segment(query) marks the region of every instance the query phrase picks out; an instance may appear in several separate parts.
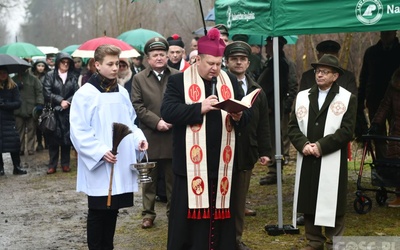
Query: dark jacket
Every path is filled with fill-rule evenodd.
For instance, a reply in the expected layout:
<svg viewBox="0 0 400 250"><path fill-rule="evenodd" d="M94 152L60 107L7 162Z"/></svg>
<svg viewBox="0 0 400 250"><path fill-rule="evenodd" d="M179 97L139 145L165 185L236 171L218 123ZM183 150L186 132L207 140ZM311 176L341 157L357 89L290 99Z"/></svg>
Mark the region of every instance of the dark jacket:
<svg viewBox="0 0 400 250"><path fill-rule="evenodd" d="M16 129L15 119L14 114L14 110L18 109L21 105L20 94L17 85L14 85L14 87L10 89L6 89L4 85L2 90L1 88L0 91L0 151L1 153L10 152L19 152L20 148L20 140L19 135Z"/></svg>
<svg viewBox="0 0 400 250"><path fill-rule="evenodd" d="M21 100L21 107L13 112L17 116L27 118L32 117L32 112L35 106L44 104L43 90L42 85L39 79L31 74L27 71L17 75L12 78L14 82L16 82L19 87L20 94Z"/></svg>
<svg viewBox="0 0 400 250"><path fill-rule="evenodd" d="M391 49L388 50L384 49L381 41L374 45L368 48L365 52L359 80L359 85L358 98L359 108L364 108L364 103L366 100L366 107L374 114L384 96L386 90L388 86L393 73L400 65L400 46L398 38L396 38L392 45Z"/></svg>
<svg viewBox="0 0 400 250"><path fill-rule="evenodd" d="M309 96L310 104L308 108L309 114L307 132L307 136L302 133L299 127L296 112L292 112L288 132L289 137L293 145L301 153L306 142L319 143L322 157L339 150L341 151L338 194L337 212L336 216L344 215L346 210L347 188L347 175L348 171L347 164L347 146L352 137L355 124L355 116L357 109L357 97L352 94L347 109L343 117L340 127L335 133L324 136L325 125L329 108L332 101L339 91L339 86L334 82L329 92L321 109L318 108L318 88L315 84L309 91ZM320 172L321 168L321 157L317 158L313 156L303 156L300 178L298 202L297 211L302 213L311 214L315 214Z"/></svg>
<svg viewBox="0 0 400 250"><path fill-rule="evenodd" d="M258 79L257 82L263 89L266 95L268 102L268 107L269 109L268 114L273 114L275 109L274 84L274 76L273 57L267 63L261 74ZM280 99L281 109L282 111L284 101L287 96L289 89L289 84L288 80L289 74L289 66L282 50L279 54L280 55L279 60L279 75Z"/></svg>
<svg viewBox="0 0 400 250"><path fill-rule="evenodd" d="M382 127L386 121L386 120L391 114L390 124L389 129L390 127L389 135L395 137L400 137L400 82L396 83L398 84L393 83L389 86L381 103L374 117L373 116L372 124L377 124ZM386 156L390 158L400 158L400 143L396 141L388 141L387 155Z"/></svg>
<svg viewBox="0 0 400 250"><path fill-rule="evenodd" d="M252 106L252 118L247 126L237 128L236 146L237 155L234 167L235 170L249 170L253 169L254 165L261 156L268 156L270 159L272 155L271 141L269 123L269 116L264 113L268 108L268 104L266 96L263 90L261 91L255 100ZM247 75L246 77L248 90L247 89L247 94L258 88L262 88Z"/></svg>
<svg viewBox="0 0 400 250"><path fill-rule="evenodd" d="M69 126L69 116L70 108L63 110L61 106L61 101L65 100L71 103L74 94L79 88L77 81L77 77L74 71L74 66L73 61L70 55L62 52L57 54L55 65L55 69L47 73L45 79L43 83L43 91L45 102L51 103L51 104L55 111L55 115L57 122L57 128L52 137L58 145L70 145ZM69 68L65 84L64 85L61 78L58 73L58 67L59 63L62 59L66 59L70 60Z"/></svg>

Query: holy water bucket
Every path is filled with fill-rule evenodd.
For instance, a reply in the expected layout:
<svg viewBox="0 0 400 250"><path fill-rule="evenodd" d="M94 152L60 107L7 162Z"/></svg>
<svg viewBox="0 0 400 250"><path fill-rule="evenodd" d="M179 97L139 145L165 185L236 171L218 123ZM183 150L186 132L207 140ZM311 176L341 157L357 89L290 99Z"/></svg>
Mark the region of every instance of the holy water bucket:
<svg viewBox="0 0 400 250"><path fill-rule="evenodd" d="M153 181L151 177L149 175L154 167L156 167L156 162L149 162L148 159L147 151L144 152L146 161L144 162L139 162L139 159L137 163L133 164L130 166L132 170L137 170L139 174L137 182L140 183L149 183Z"/></svg>

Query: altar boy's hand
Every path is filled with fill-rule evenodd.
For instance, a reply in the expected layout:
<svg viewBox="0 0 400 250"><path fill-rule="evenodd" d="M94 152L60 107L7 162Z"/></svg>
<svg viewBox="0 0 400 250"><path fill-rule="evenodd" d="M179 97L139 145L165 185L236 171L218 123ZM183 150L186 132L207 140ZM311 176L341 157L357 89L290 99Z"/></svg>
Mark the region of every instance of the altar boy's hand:
<svg viewBox="0 0 400 250"><path fill-rule="evenodd" d="M138 149L139 147L139 151L146 151L148 148L148 142L144 140L140 141L139 145Z"/></svg>

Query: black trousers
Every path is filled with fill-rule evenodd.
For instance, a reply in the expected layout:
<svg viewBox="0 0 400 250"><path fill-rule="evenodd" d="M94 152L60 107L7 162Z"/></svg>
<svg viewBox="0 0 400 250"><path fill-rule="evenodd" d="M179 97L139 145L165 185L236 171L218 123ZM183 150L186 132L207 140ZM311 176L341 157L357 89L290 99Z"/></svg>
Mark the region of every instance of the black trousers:
<svg viewBox="0 0 400 250"><path fill-rule="evenodd" d="M105 250L114 249L113 241L115 232L118 212L118 209L88 209L87 230L87 236L88 246L89 250Z"/></svg>
<svg viewBox="0 0 400 250"><path fill-rule="evenodd" d="M58 162L60 151L60 147L61 149L61 166L70 166L70 154L71 146L69 145L65 146L64 144L63 146L51 144L50 146L49 144L49 163L48 167L51 168L56 168L58 164Z"/></svg>

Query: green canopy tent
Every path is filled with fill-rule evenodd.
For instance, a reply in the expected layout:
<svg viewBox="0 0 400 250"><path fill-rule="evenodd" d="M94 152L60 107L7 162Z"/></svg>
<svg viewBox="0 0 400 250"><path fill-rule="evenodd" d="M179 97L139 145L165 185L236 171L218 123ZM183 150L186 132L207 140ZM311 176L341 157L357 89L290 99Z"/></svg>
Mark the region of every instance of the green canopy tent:
<svg viewBox="0 0 400 250"><path fill-rule="evenodd" d="M322 1L318 0L216 0L215 5L215 22L219 24L225 24L228 28L230 34L264 35L273 36L274 54L278 55L278 36L309 34L318 34L348 32L368 32L373 31L396 30L400 29L400 3L396 0L326 0ZM279 120L280 109L279 105L275 105L275 113L278 119L275 119L276 135L276 155L278 180L277 184L278 196L278 225L270 226L267 225L265 229L272 235L276 235L290 232L297 233L297 231L290 226L283 226L282 209L282 199L281 164L282 158L281 151L280 118ZM274 90L275 102L279 103L279 68L278 57L274 56Z"/></svg>
<svg viewBox="0 0 400 250"><path fill-rule="evenodd" d="M396 0L343 0L339 2L336 0L326 0L322 1L312 0L217 0L215 4L215 11L216 23L226 25L232 34L266 34L272 36L311 34L337 33L342 32L364 32L388 30L396 30L400 28L400 3Z"/></svg>

